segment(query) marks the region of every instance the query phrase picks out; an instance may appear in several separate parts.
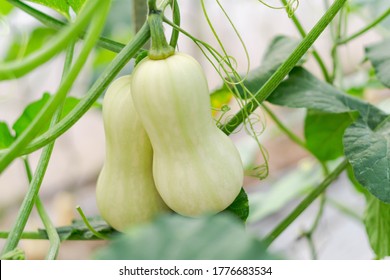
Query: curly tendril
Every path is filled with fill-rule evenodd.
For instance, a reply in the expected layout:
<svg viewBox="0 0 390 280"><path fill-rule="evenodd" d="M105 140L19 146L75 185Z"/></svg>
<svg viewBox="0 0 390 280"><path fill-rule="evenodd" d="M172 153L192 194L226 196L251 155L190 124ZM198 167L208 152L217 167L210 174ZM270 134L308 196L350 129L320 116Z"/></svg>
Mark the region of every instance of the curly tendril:
<svg viewBox="0 0 390 280"><path fill-rule="evenodd" d="M270 4L269 4L262 0L257 0L261 3L267 7L273 9L281 9L286 10L287 13L289 17L292 17L299 6L299 0L291 0L287 1L287 4L282 6L274 6Z"/></svg>

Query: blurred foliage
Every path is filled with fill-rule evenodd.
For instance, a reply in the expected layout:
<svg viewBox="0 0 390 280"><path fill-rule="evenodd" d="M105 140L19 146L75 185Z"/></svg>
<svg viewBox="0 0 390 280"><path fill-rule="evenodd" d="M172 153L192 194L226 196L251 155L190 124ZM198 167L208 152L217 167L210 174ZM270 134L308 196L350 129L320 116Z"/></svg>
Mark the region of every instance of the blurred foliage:
<svg viewBox="0 0 390 280"><path fill-rule="evenodd" d="M0 16L3 15L7 15L12 11L13 7L11 4L10 4L5 0L0 0Z"/></svg>
<svg viewBox="0 0 390 280"><path fill-rule="evenodd" d="M5 62L19 60L27 56L43 47L57 32L52 29L44 27L39 27L35 29L29 34L17 34L16 32L10 45L4 59Z"/></svg>
<svg viewBox="0 0 390 280"><path fill-rule="evenodd" d="M248 260L275 259L275 257L269 254L262 243L247 232L245 230L242 224L236 218L226 214L196 218L188 218L173 214L172 215L162 216L158 218L152 223L129 229L125 234L120 235L111 242L109 246L97 252L96 259L121 260Z"/></svg>
<svg viewBox="0 0 390 280"><path fill-rule="evenodd" d="M375 69L378 78L386 87L390 88L390 38L389 38L381 42L370 46L366 47L366 55L373 65Z"/></svg>
<svg viewBox="0 0 390 280"><path fill-rule="evenodd" d="M377 258L383 258L386 256L390 256L390 204L385 203L379 200L373 196L367 193L366 198L367 202L366 209L364 217L364 221L366 229L371 246L376 254Z"/></svg>

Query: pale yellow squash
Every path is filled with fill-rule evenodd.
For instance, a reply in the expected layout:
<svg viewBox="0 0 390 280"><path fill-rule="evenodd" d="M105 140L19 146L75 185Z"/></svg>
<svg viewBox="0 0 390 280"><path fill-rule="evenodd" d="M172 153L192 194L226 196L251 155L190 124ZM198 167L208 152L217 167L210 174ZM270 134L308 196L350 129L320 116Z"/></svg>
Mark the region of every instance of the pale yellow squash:
<svg viewBox="0 0 390 280"><path fill-rule="evenodd" d="M130 88L131 76L123 76L112 83L106 93L103 103L103 116L106 141L106 157L104 165L98 179L96 192L97 204L103 219L114 228L121 231L132 225L148 221L168 208L163 201L157 191L154 182L152 172L152 161L153 153L150 141L143 127L135 110L131 96Z"/></svg>
<svg viewBox="0 0 390 280"><path fill-rule="evenodd" d="M217 128L211 116L208 85L202 69L198 62L187 54L177 53L165 59L157 60L145 59L138 64L133 73L133 79L131 86L134 104L151 141L154 152L153 165L153 174L157 189L163 199L168 206L179 214L187 216L196 216L208 213L216 213L223 210L231 204L239 193L243 183L243 165L239 154L232 140Z"/></svg>

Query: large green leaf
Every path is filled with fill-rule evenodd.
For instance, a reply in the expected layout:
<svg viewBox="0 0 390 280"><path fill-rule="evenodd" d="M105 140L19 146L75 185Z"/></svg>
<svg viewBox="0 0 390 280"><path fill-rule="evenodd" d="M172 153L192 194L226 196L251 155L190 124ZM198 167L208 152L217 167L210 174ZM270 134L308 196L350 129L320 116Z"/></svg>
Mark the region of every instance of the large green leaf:
<svg viewBox="0 0 390 280"><path fill-rule="evenodd" d="M336 113L338 114L309 110L305 119L305 135L307 146L314 156L315 155L320 161L326 161L333 160L343 155L343 143L342 141L345 129L354 122L357 117L357 112Z"/></svg>
<svg viewBox="0 0 390 280"><path fill-rule="evenodd" d="M297 67L292 70L287 80L281 83L268 99L269 102L279 105L296 108L306 108L324 112L335 113L342 113L356 111L360 113L360 117L367 123L369 127L373 129L387 117L386 113L385 113L376 107L366 102L349 95L343 93L331 85L324 82L318 79L308 71L300 67Z"/></svg>
<svg viewBox="0 0 390 280"><path fill-rule="evenodd" d="M389 177L390 171L389 161L390 155L389 126L385 125L388 115L376 107L368 103L361 100L345 94L339 91L334 87L319 80L307 71L302 68L298 67L291 72L288 79L281 84L270 97L269 101L280 105L299 108L306 108L331 113L346 113L355 111L359 113L359 119L345 130L343 142L344 152L352 166L355 176L359 183L377 197L386 202L390 202L390 181ZM334 127L335 130L339 129L340 124L335 122ZM381 128L377 127L381 124Z"/></svg>
<svg viewBox="0 0 390 280"><path fill-rule="evenodd" d="M369 240L372 248L378 258L383 258L390 255L390 204L385 203L379 200L373 196L368 194L366 197L367 201L366 212L365 210L364 221Z"/></svg>
<svg viewBox="0 0 390 280"><path fill-rule="evenodd" d="M3 61L10 61L24 58L25 57L38 50L44 46L50 38L52 38L57 32L52 29L41 27L39 27L32 31L27 40L23 37L15 36L15 38L8 49L7 53Z"/></svg>
<svg viewBox="0 0 390 280"><path fill-rule="evenodd" d="M14 138L10 132L10 131L7 124L4 122L0 122L0 149L2 149L6 148L10 146L14 140Z"/></svg>
<svg viewBox="0 0 390 280"><path fill-rule="evenodd" d="M387 203L390 203L390 123L390 116L379 125L377 129L372 129L361 119L360 119L345 130L344 140L345 154L347 158L352 166L355 176L359 183L367 189L372 194L379 199Z"/></svg>
<svg viewBox="0 0 390 280"><path fill-rule="evenodd" d="M276 36L272 41L268 48L263 57L261 66L249 72L244 81L243 84L252 94L256 93L272 75L283 62L284 62L299 43L299 40L292 38L284 36ZM244 91L242 86L237 85L238 92L241 98L249 98L252 97Z"/></svg>
<svg viewBox="0 0 390 280"><path fill-rule="evenodd" d="M28 1L43 5L56 11L61 14L67 18L69 18L69 5L67 0L28 0Z"/></svg>
<svg viewBox="0 0 390 280"><path fill-rule="evenodd" d="M370 46L366 48L366 55L373 65L375 69L378 78L385 86L390 88L390 38L389 38L381 42Z"/></svg>
<svg viewBox="0 0 390 280"><path fill-rule="evenodd" d="M13 126L17 138L24 130L25 130L50 98L50 94L45 93L42 98L29 104L25 109L20 117L16 121ZM64 104L61 119L69 113L78 103L79 99L72 97L67 97ZM45 132L49 127L49 123L45 123L41 128L40 133Z"/></svg>
<svg viewBox="0 0 390 280"><path fill-rule="evenodd" d="M99 259L106 259L119 260L123 259L134 260L198 260L205 259L210 260L269 259L274 258L267 253L264 246L261 242L245 231L241 223L234 217L222 214L197 218L187 218L173 214L158 218L152 223L130 229L126 234L121 235L116 239L107 247L98 252L96 257Z"/></svg>

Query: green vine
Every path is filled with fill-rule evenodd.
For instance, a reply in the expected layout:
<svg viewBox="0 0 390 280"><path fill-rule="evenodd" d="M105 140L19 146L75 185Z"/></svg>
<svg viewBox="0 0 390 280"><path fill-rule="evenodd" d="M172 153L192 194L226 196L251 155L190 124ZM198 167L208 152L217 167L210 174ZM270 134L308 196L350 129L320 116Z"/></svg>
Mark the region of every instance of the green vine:
<svg viewBox="0 0 390 280"><path fill-rule="evenodd" d="M28 5L27 5L21 1L17 0L6 0L10 3L21 10L30 15L48 27L56 30L60 30L68 25L67 23L63 22L52 17L39 11ZM97 44L98 46L114 52L119 53L123 49L125 45L121 43L112 40L104 37L99 37ZM79 36L81 38L85 38L85 32L81 32Z"/></svg>
<svg viewBox="0 0 390 280"><path fill-rule="evenodd" d="M80 34L90 21L99 5L98 1L93 1L89 0L86 4L86 7L72 25L68 27L51 41L42 48L20 61L16 61L0 64L0 81L2 80L20 77L46 62L65 48L70 41Z"/></svg>
<svg viewBox="0 0 390 280"><path fill-rule="evenodd" d="M29 141L39 127L49 116L45 116L45 114L49 114L51 110L56 110L65 98L67 93L85 62L89 55L104 25L106 16L108 15L110 1L107 1L96 10L94 15L95 19L91 24L86 40L77 60L69 71L65 76L57 93L52 99L48 101L49 105L44 108L31 124L10 149L8 153L3 156L0 162L2 170L12 161L17 150ZM40 167L32 179L30 186L21 206L15 223L10 232L9 238L7 239L2 251L2 255L7 253L15 249L20 239L38 194L48 162L51 153L52 147L49 146L43 154L40 161L41 163Z"/></svg>

